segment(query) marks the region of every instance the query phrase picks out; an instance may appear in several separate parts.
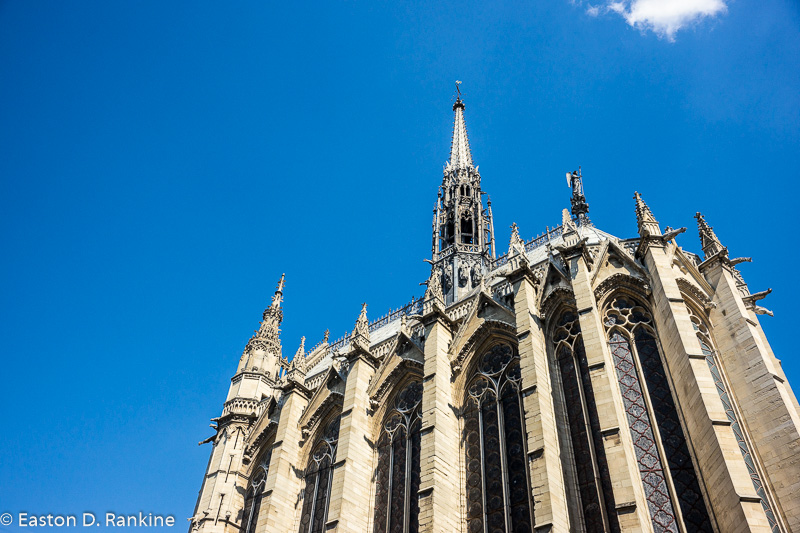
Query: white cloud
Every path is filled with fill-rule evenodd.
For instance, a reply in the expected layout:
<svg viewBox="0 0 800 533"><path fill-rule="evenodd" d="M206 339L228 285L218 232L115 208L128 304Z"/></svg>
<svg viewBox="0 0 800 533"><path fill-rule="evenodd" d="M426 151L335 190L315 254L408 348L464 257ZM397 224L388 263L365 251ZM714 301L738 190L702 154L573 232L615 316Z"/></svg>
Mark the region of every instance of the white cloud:
<svg viewBox="0 0 800 533"><path fill-rule="evenodd" d="M632 26L642 30L650 30L670 41L674 41L675 35L679 30L687 26L698 22L706 18L712 18L727 11L726 0L624 0L607 2L606 10L620 15ZM593 16L598 15L589 11L594 7L590 6L587 13Z"/></svg>
<svg viewBox="0 0 800 533"><path fill-rule="evenodd" d="M596 6L590 5L587 7L586 12L587 14L593 17L597 17L599 15L600 11L600 6Z"/></svg>

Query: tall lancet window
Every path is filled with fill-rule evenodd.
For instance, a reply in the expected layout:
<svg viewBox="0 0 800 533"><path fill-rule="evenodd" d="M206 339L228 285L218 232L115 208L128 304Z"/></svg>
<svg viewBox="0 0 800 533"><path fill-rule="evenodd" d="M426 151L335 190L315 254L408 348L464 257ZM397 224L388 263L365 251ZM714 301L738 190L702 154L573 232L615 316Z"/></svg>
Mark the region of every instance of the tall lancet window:
<svg viewBox="0 0 800 533"><path fill-rule="evenodd" d="M240 533L253 533L255 530L262 501L271 458L271 448L262 459L253 476L250 486L246 492L240 530Z"/></svg>
<svg viewBox="0 0 800 533"><path fill-rule="evenodd" d="M570 468L576 489L579 505L573 511L578 514L577 518L585 527L587 533L619 532L620 530L600 426L588 364L577 314L570 310L564 310L557 318L552 336L552 341L560 375L570 438L572 464Z"/></svg>
<svg viewBox="0 0 800 533"><path fill-rule="evenodd" d="M420 482L420 428L421 424L420 407L422 396L422 385L418 382L412 382L401 391L395 399L393 408L386 415L378 445L378 464L376 478L376 498L374 524L374 533L416 533L419 529L418 517L419 513L418 494Z"/></svg>
<svg viewBox="0 0 800 533"><path fill-rule="evenodd" d="M691 307L687 306L694 329L700 343L701 349L711 372L716 388L735 436L741 453L743 457L755 490L760 499L772 532L779 533L781 530L776 517L772 509L759 473L750 450L731 398L718 362L708 329L701 318L693 311Z"/></svg>
<svg viewBox="0 0 800 533"><path fill-rule="evenodd" d="M302 513L301 518L300 533L320 533L324 531L328 510L333 470L332 466L335 461L338 441L340 418L338 415L334 420L330 422L315 445L306 470L305 479L306 484L304 492Z"/></svg>
<svg viewBox="0 0 800 533"><path fill-rule="evenodd" d="M464 416L465 432L467 515L469 533L532 531L533 516L525 448L525 433L520 388L521 376L518 356L514 347L504 342L494 346L483 355L468 386Z"/></svg>
<svg viewBox="0 0 800 533"><path fill-rule="evenodd" d="M651 518L656 531L677 532L681 529L678 523L681 518L686 529L695 532L709 532L713 531L672 393L661 358L651 315L642 304L627 296L620 296L612 300L605 313L604 322L608 330L610 346L617 374ZM679 510L673 505L676 500L679 504Z"/></svg>

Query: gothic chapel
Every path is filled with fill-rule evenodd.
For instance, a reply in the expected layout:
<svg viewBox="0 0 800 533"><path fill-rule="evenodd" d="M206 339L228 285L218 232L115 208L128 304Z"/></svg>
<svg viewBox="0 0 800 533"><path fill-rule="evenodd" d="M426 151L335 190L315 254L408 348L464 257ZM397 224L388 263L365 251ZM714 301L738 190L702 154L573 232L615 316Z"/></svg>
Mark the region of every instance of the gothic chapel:
<svg viewBox="0 0 800 533"><path fill-rule="evenodd" d="M682 249L675 240L685 229L663 228L638 192L633 197L638 234L621 239L592 225L579 171L571 174L571 211L563 210L562 224L526 242L514 224L507 252L497 255L490 199L484 206L481 178L470 151L461 97L455 101L451 152L434 207L431 270L424 297L371 322L364 304L352 333L332 342L328 334L309 350L302 341L292 359L283 357L279 329L282 319L283 275L259 328L244 349L212 437L204 441L213 445L189 532L213 533L434 532L452 533L541 532L800 533L800 406L760 326L759 315L772 314L758 303L771 291L751 292L736 265L750 258L733 258L701 214L696 215L702 256Z"/></svg>

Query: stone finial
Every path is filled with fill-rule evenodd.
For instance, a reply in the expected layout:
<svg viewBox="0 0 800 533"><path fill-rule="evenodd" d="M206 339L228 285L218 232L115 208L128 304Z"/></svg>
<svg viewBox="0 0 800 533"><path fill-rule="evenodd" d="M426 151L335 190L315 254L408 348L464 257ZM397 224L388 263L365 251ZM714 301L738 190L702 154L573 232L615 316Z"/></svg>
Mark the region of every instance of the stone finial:
<svg viewBox="0 0 800 533"><path fill-rule="evenodd" d="M660 227L651 210L644 201L639 193L635 192L634 198L635 202L635 208L639 233L641 237L647 237L660 236L662 235Z"/></svg>
<svg viewBox="0 0 800 533"><path fill-rule="evenodd" d="M511 228L511 234L509 246L509 256L521 254L524 254L525 247L524 242L520 237L518 227L516 223L512 223Z"/></svg>
<svg viewBox="0 0 800 533"><path fill-rule="evenodd" d="M695 216L696 217L701 245L704 255L704 259L707 259L723 250L724 248L718 238L715 234L712 227L707 223L703 215L698 211Z"/></svg>
<svg viewBox="0 0 800 533"><path fill-rule="evenodd" d="M351 345L360 347L365 350L369 350L370 340L369 325L367 317L367 304L363 302L360 314L355 324L354 330L350 337Z"/></svg>
<svg viewBox="0 0 800 533"><path fill-rule="evenodd" d="M323 339L323 343L326 343L326 345L329 341L330 333L329 329L326 329L324 335Z"/></svg>
<svg viewBox="0 0 800 533"><path fill-rule="evenodd" d="M570 231L577 231L577 227L572 218L569 210L565 208L562 211L562 221L563 233L566 233Z"/></svg>
<svg viewBox="0 0 800 533"><path fill-rule="evenodd" d="M304 348L306 337L302 335L300 344L291 362L291 368L292 370L296 369L304 372L306 360L305 347Z"/></svg>

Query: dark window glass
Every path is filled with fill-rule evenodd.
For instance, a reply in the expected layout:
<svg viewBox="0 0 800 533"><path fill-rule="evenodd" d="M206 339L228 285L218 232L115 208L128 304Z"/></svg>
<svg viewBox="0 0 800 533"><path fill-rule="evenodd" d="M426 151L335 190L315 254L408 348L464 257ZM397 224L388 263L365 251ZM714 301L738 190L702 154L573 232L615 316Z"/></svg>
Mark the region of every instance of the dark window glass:
<svg viewBox="0 0 800 533"><path fill-rule="evenodd" d="M303 495L303 507L301 516L300 533L322 533L327 517L332 477L332 466L335 461L338 442L339 424L340 420L338 415L326 428L322 436L315 446L305 474L305 487Z"/></svg>
<svg viewBox="0 0 800 533"><path fill-rule="evenodd" d="M260 510L270 462L271 458L271 449L263 459L256 472L246 494L241 523L240 533L254 533L258 519L258 515Z"/></svg>
<svg viewBox="0 0 800 533"><path fill-rule="evenodd" d="M561 376L573 454L577 477L577 484L584 524L588 533L599 533L607 531L604 523L608 522L608 530L615 533L620 531L602 436L589 371L577 316L572 312L567 311L561 315L553 336L554 343L557 343L557 360Z"/></svg>
<svg viewBox="0 0 800 533"><path fill-rule="evenodd" d="M533 518L525 448L524 420L521 407L519 358L509 344L499 344L491 348L481 359L475 376L468 387L468 399L464 412L467 510L468 531L472 533L532 531Z"/></svg>
<svg viewBox="0 0 800 533"><path fill-rule="evenodd" d="M376 499L374 525L374 533L416 533L418 529L419 506L417 497L420 479L420 407L422 396L422 385L418 382L413 382L404 388L396 397L393 408L386 416L381 435L378 442L378 464L376 474Z"/></svg>

